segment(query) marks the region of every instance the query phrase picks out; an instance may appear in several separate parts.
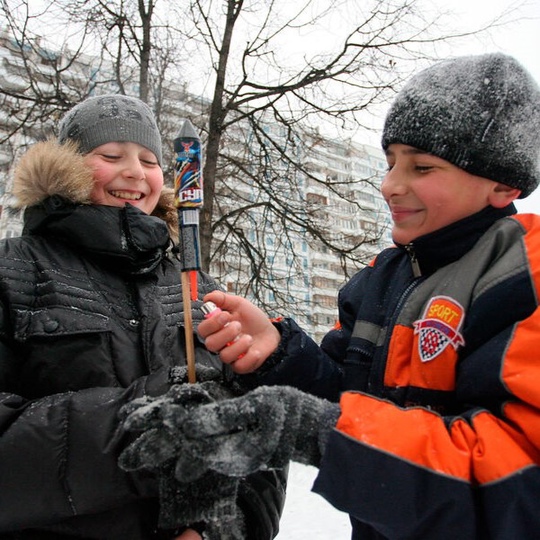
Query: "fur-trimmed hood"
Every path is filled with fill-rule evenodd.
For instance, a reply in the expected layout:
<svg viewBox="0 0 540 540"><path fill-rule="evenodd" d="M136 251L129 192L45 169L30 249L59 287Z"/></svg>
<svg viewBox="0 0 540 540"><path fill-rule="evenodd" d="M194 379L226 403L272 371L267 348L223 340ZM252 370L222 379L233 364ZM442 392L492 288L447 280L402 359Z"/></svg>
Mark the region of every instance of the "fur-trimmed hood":
<svg viewBox="0 0 540 540"><path fill-rule="evenodd" d="M43 142L39 142L32 146L21 158L15 169L13 193L16 199L14 206L18 208L36 205L51 196L57 195L75 203L86 204L92 204L90 198L93 182L91 169L85 164L84 156L77 151L77 145L70 141L61 145L55 139ZM167 224L171 236L175 242L178 236L178 222L177 211L174 205L174 191L170 188L164 186L157 206L152 215L164 220Z"/></svg>

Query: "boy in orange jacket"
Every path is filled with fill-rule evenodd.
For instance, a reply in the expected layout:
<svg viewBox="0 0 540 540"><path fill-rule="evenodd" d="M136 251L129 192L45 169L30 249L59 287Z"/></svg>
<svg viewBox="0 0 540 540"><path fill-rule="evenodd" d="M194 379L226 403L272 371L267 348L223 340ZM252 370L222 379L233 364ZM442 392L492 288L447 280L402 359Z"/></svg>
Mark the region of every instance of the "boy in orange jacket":
<svg viewBox="0 0 540 540"><path fill-rule="evenodd" d="M205 297L223 310L198 326L207 346L236 372L238 384L255 389L240 398L197 407L175 428L171 419L187 413L170 399L143 405L126 420L131 429L146 429L149 423L174 433L183 452L175 456L178 472L191 466L186 456L199 457L199 474L212 470L232 477L281 466L291 459L321 468L313 489L337 508L350 514L354 539L534 539L540 529L540 337L540 217L516 214L513 200L529 195L540 182L540 90L531 77L513 58L498 53L449 59L420 72L400 91L387 116L381 143L390 166L380 188L392 214L394 246L381 252L370 266L360 271L339 291L339 323L318 346L289 318L273 324L249 301L217 291ZM144 433L127 453L143 457L158 443ZM152 459L139 459L140 467L155 467Z"/></svg>

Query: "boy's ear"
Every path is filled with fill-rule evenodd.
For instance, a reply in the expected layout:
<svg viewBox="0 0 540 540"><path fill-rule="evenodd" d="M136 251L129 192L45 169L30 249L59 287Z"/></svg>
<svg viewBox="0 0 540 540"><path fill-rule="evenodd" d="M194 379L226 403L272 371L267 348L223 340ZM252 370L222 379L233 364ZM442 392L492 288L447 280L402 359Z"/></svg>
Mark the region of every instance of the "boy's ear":
<svg viewBox="0 0 540 540"><path fill-rule="evenodd" d="M521 190L506 185L501 183L496 183L496 184L490 194L489 201L490 205L496 208L503 208L507 206L520 196Z"/></svg>

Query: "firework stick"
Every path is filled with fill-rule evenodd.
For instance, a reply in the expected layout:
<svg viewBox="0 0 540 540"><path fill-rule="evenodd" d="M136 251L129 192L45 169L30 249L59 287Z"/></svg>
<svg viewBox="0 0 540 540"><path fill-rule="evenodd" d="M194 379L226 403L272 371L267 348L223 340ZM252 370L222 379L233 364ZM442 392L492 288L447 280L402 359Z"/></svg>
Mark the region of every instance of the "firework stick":
<svg viewBox="0 0 540 540"><path fill-rule="evenodd" d="M184 310L184 321L186 348L186 356L188 371L188 381L193 384L196 380L195 373L195 357L193 335L193 326L191 310L191 302L198 298L197 279L197 274L200 269L199 212L203 204L203 193L201 159L201 144L197 133L189 120L185 120L174 141L174 149L176 154L175 175L175 197L174 201L178 212L182 291Z"/></svg>
<svg viewBox="0 0 540 540"><path fill-rule="evenodd" d="M188 379L189 383L196 383L195 356L193 334L193 326L191 310L190 283L188 272L181 272L182 293L184 309L184 324L185 332L186 356Z"/></svg>

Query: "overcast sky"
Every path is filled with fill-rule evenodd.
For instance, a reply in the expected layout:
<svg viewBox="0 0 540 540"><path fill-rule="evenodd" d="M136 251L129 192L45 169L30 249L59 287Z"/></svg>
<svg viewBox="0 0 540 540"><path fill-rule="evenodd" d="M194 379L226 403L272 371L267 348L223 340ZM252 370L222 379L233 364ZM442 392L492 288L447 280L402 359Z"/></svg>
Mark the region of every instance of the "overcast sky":
<svg viewBox="0 0 540 540"><path fill-rule="evenodd" d="M489 36L465 38L458 46L453 42L451 51L455 54L472 54L484 52L500 51L514 56L526 66L536 79L540 82L540 62L539 58L540 44L540 0L491 0L487 1L467 0L431 0L432 9L455 13L455 27L464 29L471 28L483 22L488 22L498 14L505 13L504 18L507 23L490 31Z"/></svg>

